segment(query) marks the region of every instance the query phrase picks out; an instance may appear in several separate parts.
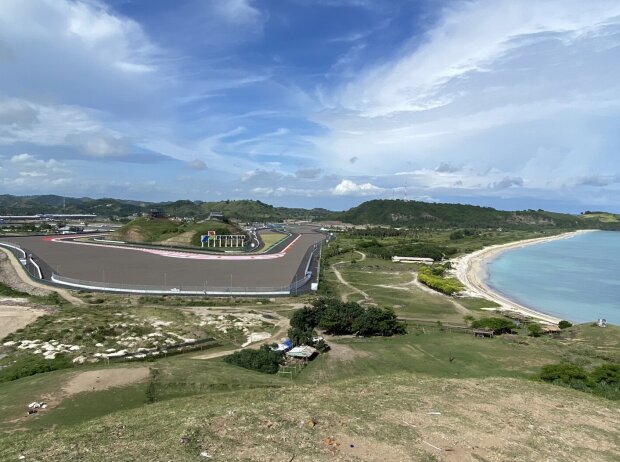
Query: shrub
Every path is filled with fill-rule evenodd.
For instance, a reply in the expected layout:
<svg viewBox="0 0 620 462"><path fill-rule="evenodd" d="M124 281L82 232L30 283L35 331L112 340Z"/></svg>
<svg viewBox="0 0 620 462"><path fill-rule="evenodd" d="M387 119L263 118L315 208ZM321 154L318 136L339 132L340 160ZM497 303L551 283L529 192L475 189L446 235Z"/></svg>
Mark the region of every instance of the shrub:
<svg viewBox="0 0 620 462"><path fill-rule="evenodd" d="M445 269L440 270L429 267L421 267L418 273L418 280L422 283L433 289L445 294L450 295L461 292L464 288L458 279L454 278L443 278L441 275ZM436 272L440 272L440 274L435 274Z"/></svg>
<svg viewBox="0 0 620 462"><path fill-rule="evenodd" d="M528 328L528 332L530 336L537 337L539 337L543 332L542 326L540 324L536 323L530 323L527 328Z"/></svg>
<svg viewBox="0 0 620 462"><path fill-rule="evenodd" d="M317 342L315 342L313 346L321 353L324 353L330 350L331 349L329 345L324 340L320 340Z"/></svg>
<svg viewBox="0 0 620 462"><path fill-rule="evenodd" d="M558 324L558 327L561 329L565 329L571 327L572 327L573 324L570 322L565 320L561 320Z"/></svg>
<svg viewBox="0 0 620 462"><path fill-rule="evenodd" d="M603 385L601 384L613 386L620 387L620 364L615 364L604 364L594 369L591 374L591 380L596 384Z"/></svg>
<svg viewBox="0 0 620 462"><path fill-rule="evenodd" d="M495 334L510 333L516 328L515 323L511 320L503 318L495 317L489 317L476 320L471 323L471 327L476 328L491 329Z"/></svg>
<svg viewBox="0 0 620 462"><path fill-rule="evenodd" d="M7 367L0 370L0 382L6 382L46 372L72 367L73 365L70 359L63 355L58 355L55 359L49 360L43 358L39 356L30 354L19 358L12 364Z"/></svg>
<svg viewBox="0 0 620 462"><path fill-rule="evenodd" d="M247 349L236 352L231 355L224 358L225 362L248 369L264 373L273 374L277 373L283 360L282 354L271 350L269 346L263 345L260 349L256 350L251 349Z"/></svg>

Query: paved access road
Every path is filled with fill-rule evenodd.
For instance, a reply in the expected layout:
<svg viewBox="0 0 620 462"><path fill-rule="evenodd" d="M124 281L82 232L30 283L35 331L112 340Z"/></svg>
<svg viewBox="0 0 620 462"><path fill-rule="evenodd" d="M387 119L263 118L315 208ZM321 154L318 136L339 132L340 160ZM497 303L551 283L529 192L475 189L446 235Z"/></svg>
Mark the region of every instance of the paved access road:
<svg viewBox="0 0 620 462"><path fill-rule="evenodd" d="M299 234L299 238L286 248L276 249L277 255L272 255L268 258L234 260L218 259L198 259L191 256L175 257L175 253L154 253L140 249L118 246L87 245L37 236L4 238L0 241L19 245L27 252L32 254L43 270L45 278L49 279L51 272L67 277L87 281L120 284L157 286L169 288L199 287L216 288L259 288L287 286L298 277L301 266L306 264L308 249L323 239L325 236L308 228L295 228L291 231Z"/></svg>

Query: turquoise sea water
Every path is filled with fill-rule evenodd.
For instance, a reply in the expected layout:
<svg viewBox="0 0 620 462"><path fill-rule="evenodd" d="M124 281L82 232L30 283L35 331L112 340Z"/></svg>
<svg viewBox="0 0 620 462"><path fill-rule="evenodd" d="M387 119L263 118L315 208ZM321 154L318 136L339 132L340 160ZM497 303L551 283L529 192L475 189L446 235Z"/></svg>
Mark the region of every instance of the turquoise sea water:
<svg viewBox="0 0 620 462"><path fill-rule="evenodd" d="M537 244L504 252L487 264L488 276L486 281L490 288L523 305L551 315L581 323L603 318L614 324L620 325L620 232L591 232L564 239Z"/></svg>

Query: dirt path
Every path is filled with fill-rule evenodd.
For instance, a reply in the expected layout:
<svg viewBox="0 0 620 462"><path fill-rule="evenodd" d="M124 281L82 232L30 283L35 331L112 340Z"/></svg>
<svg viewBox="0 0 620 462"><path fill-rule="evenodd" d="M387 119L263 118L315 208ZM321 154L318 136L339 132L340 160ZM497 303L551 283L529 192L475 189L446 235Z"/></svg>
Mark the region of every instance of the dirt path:
<svg viewBox="0 0 620 462"><path fill-rule="evenodd" d="M192 357L195 359L200 359L202 360L215 358L228 355L241 350L250 348L253 349L258 349L261 345L277 342L288 335L288 330L290 326L289 319L271 311L261 311L262 314L267 314L279 318L277 323L275 325L279 328L269 338L253 343L243 348L235 348L227 350L212 352ZM232 311L228 311L229 314Z"/></svg>
<svg viewBox="0 0 620 462"><path fill-rule="evenodd" d="M411 282L419 289L431 294L438 295L443 297L452 303L456 310L458 312L464 315L470 315L473 313L468 309L466 308L451 297L434 290L423 284L418 281L416 272L414 272L414 280Z"/></svg>
<svg viewBox="0 0 620 462"><path fill-rule="evenodd" d="M24 327L31 323L39 317L47 313L42 309L38 309L27 306L0 304L0 340L19 329Z"/></svg>
<svg viewBox="0 0 620 462"><path fill-rule="evenodd" d="M87 304L82 300L75 296L65 289L48 286L34 281L30 278L21 264L10 251L4 248L0 247L0 249L8 258L8 264L3 265L6 272L8 266L12 267L16 276L20 281L28 286L43 290L45 294L52 292L56 292L63 298L71 304L83 306Z"/></svg>
<svg viewBox="0 0 620 462"><path fill-rule="evenodd" d="M340 261L340 262L332 264L331 267L336 277L340 283L348 288L354 292L359 294L364 297L364 302L367 302L371 300L371 297L365 292L357 288L345 280L341 274L335 266L345 263L344 261ZM342 301L347 302L349 294L342 294Z"/></svg>

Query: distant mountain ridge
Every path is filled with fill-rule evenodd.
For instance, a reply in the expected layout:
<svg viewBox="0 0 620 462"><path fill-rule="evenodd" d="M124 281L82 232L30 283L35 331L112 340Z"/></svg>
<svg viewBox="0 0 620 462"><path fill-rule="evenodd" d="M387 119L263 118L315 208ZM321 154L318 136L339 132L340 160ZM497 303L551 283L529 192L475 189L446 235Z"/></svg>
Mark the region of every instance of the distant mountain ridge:
<svg viewBox="0 0 620 462"><path fill-rule="evenodd" d="M182 200L167 202L152 202L103 198L74 198L51 195L26 196L0 195L0 215L50 213L84 214L91 213L106 217L126 217L133 214L147 212L153 209L160 209L169 216L207 218L210 212L223 212L226 217L253 222L274 222L286 219L311 219L315 221L339 221L360 225L386 225L398 227L447 228L554 228L579 229L588 228L620 230L620 216L601 212L591 212L579 215L550 212L541 210L503 211L488 207L460 204L433 203L399 200L371 200L343 212L331 211L320 208L311 209L276 207L257 200L230 200L210 202Z"/></svg>

